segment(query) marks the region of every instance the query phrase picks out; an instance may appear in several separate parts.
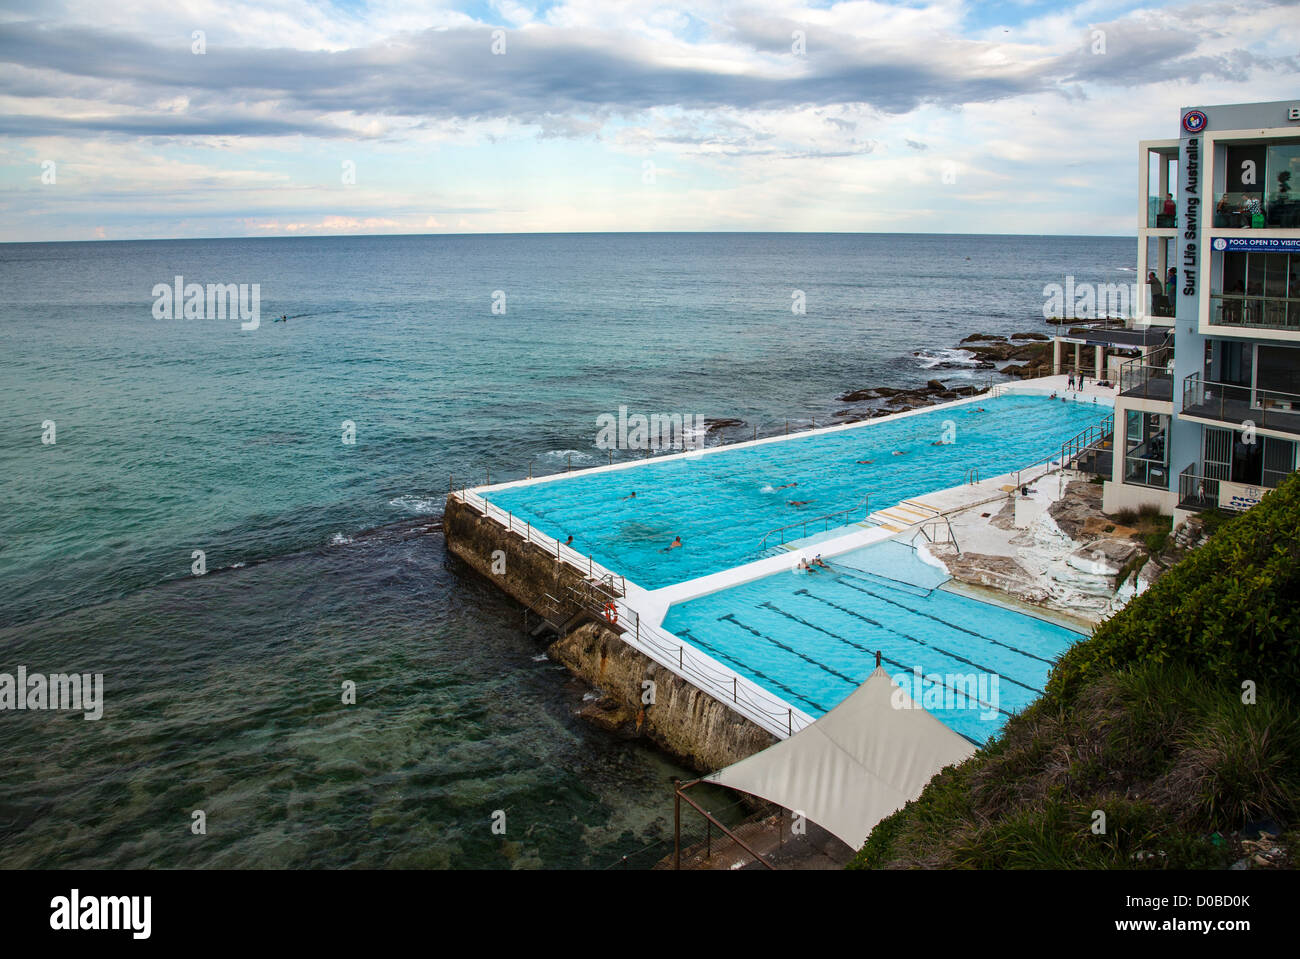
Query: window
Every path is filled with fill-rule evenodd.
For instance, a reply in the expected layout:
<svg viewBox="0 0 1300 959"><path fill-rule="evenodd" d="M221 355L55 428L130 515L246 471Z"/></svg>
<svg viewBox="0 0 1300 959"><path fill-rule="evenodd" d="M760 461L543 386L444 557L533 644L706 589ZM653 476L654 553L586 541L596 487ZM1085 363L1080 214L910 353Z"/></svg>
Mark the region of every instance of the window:
<svg viewBox="0 0 1300 959"><path fill-rule="evenodd" d="M1169 489L1168 449L1166 440L1169 416L1162 414L1147 413L1139 410L1126 410L1124 483Z"/></svg>

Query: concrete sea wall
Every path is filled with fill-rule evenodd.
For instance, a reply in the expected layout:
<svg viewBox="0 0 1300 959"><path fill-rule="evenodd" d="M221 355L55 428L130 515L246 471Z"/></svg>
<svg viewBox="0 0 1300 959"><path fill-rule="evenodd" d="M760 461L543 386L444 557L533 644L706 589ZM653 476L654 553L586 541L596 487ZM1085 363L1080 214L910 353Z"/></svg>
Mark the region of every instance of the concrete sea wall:
<svg viewBox="0 0 1300 959"><path fill-rule="evenodd" d="M619 633L600 621L588 621L552 643L547 654L605 695L593 717L599 724L625 735L644 737L693 768L706 773L726 766L776 743L773 735L622 640ZM514 599L537 612L545 612L552 621L565 620L579 611L579 605L569 598L569 587L584 583L584 574L538 544L530 542L452 496L447 499L443 525L448 551ZM558 607L547 596L559 599Z"/></svg>

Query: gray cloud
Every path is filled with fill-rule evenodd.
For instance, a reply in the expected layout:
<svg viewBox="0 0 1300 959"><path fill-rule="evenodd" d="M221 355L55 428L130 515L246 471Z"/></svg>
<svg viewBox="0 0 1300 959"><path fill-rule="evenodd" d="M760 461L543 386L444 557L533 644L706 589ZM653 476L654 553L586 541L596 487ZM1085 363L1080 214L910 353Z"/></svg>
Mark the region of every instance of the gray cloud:
<svg viewBox="0 0 1300 959"><path fill-rule="evenodd" d="M789 51L790 32L804 26L781 19L737 17L717 26L718 39L766 55L767 72L743 77L726 70L651 61L643 42L615 33L583 34L551 27L509 32L507 54L493 56L490 27L427 31L341 52L229 47L209 42L206 55L191 54L188 36L170 46L91 28L18 21L0 23L0 70L11 93L29 97L82 97L112 106L102 117L0 116L0 134L17 135L101 133L128 136L303 135L352 138L363 136L330 116L388 118L415 125L455 119L510 119L539 125L543 137L580 137L599 130L599 120L658 107L768 109L859 103L882 113L905 114L924 104L956 106L1051 90L1076 98L1082 83L1149 83L1152 77L1240 79L1254 69L1279 66L1243 51L1223 56L1197 56L1197 33L1126 20L1106 26L1108 54L1092 56L1085 45L1066 56L995 68L979 58L987 44L938 34L934 43L912 50L837 33L808 31L808 55L796 58ZM182 95L190 101L185 112L158 111L155 104Z"/></svg>

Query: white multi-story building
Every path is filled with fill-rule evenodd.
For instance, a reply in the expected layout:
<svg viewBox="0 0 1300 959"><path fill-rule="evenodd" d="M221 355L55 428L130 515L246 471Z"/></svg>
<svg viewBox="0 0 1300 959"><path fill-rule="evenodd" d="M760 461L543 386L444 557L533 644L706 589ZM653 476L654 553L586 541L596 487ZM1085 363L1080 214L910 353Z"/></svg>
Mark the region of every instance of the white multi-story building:
<svg viewBox="0 0 1300 959"><path fill-rule="evenodd" d="M1179 138L1139 143L1138 269L1142 284L1131 331L1144 337L1139 356L1121 367L1115 404L1113 455L1103 503L1107 512L1152 503L1177 520L1190 512L1212 507L1246 509L1297 467L1297 444L1300 440L1300 105L1300 101L1184 108Z"/></svg>

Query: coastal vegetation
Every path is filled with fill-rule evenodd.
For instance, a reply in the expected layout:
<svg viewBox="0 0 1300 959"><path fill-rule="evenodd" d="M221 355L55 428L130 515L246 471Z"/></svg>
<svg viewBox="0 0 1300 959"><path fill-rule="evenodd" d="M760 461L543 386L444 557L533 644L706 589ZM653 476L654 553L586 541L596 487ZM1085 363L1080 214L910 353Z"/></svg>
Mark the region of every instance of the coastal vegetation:
<svg viewBox="0 0 1300 959"><path fill-rule="evenodd" d="M1204 524L1210 537L1061 658L1051 672L1044 696L1008 723L1000 736L970 759L937 775L917 799L877 825L849 868L1275 868L1291 866L1300 832L1300 482L1294 475L1246 514Z"/></svg>

